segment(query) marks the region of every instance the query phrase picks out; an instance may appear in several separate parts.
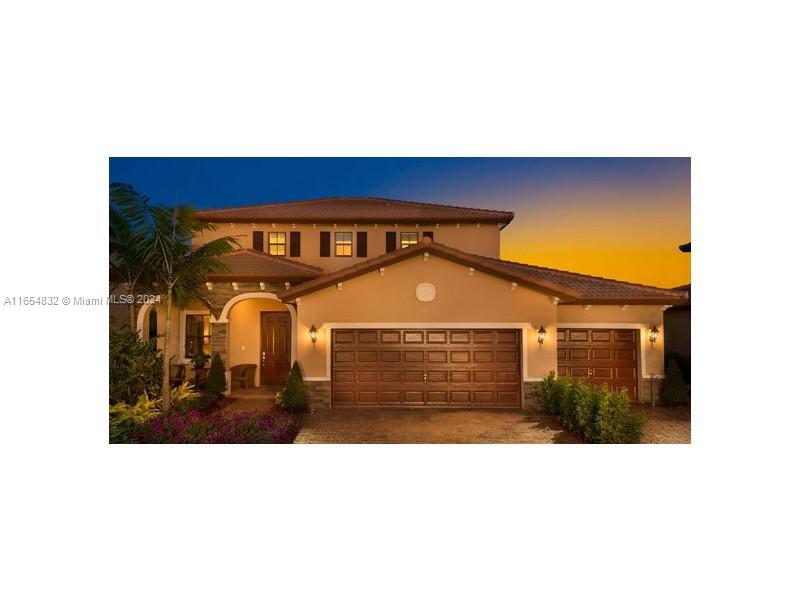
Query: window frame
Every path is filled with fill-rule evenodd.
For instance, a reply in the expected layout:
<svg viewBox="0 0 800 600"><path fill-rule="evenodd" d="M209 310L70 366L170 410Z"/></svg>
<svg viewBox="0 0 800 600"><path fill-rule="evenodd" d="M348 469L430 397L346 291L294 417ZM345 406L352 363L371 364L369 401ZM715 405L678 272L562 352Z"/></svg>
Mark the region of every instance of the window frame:
<svg viewBox="0 0 800 600"><path fill-rule="evenodd" d="M189 342L193 340L196 342L201 340L201 348L204 353L211 355L211 322L210 324L211 315L207 312L192 311L184 313L183 324L183 337L181 350L183 355L183 359L191 361L194 355L189 353ZM205 320L208 319L208 334L196 335L190 332L192 331L189 326L190 319L196 318L200 318L203 325L203 331L206 331L205 324Z"/></svg>
<svg viewBox="0 0 800 600"><path fill-rule="evenodd" d="M335 232L334 237L334 256L338 258L348 258L353 256L353 232ZM346 254L340 254L338 249L341 247L350 251ZM339 240L340 236L347 236L347 239Z"/></svg>
<svg viewBox="0 0 800 600"><path fill-rule="evenodd" d="M287 239L286 232L270 231L267 238L267 249L269 255L274 256L285 257L287 252ZM283 235L283 242L272 242L272 235L279 236ZM278 247L283 247L283 253L273 252L273 246Z"/></svg>
<svg viewBox="0 0 800 600"><path fill-rule="evenodd" d="M402 249L406 248L410 246L419 244L419 232L400 232L400 248ZM414 242L404 240L405 236L414 236Z"/></svg>

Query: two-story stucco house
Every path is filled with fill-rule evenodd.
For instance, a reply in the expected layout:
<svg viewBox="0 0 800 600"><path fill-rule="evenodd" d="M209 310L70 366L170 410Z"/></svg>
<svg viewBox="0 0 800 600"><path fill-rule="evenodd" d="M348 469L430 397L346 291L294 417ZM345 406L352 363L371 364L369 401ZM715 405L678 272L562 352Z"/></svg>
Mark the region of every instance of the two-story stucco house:
<svg viewBox="0 0 800 600"><path fill-rule="evenodd" d="M182 311L168 353L186 363L195 351L220 352L228 369L237 364L257 364L256 385L282 384L293 360L298 360L315 405L327 407L429 406L442 407L526 407L534 401L539 383L551 370L628 390L633 402L650 400L650 379L663 377L663 310L685 300L680 292L501 260L499 256L501 231L513 220L514 213L375 198L333 198L198 211L200 219L216 224L216 231L203 233L202 241L229 234L238 238L243 248L223 258L231 271L208 277L205 302ZM142 337L163 331L163 309L147 307L137 316Z"/></svg>

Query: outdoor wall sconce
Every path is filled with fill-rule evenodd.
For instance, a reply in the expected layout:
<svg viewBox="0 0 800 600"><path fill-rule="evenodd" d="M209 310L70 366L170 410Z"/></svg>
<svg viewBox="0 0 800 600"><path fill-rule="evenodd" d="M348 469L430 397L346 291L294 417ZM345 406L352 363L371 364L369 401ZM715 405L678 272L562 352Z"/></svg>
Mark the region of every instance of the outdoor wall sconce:
<svg viewBox="0 0 800 600"><path fill-rule="evenodd" d="M547 332L543 326L544 325L541 325L538 331L538 343L543 345Z"/></svg>
<svg viewBox="0 0 800 600"><path fill-rule="evenodd" d="M309 331L310 338L312 342L312 344L316 344L317 340L317 330L313 323Z"/></svg>
<svg viewBox="0 0 800 600"><path fill-rule="evenodd" d="M655 326L654 324L649 333L649 339L651 343L651 344L655 344L658 339L659 335L659 331L656 325Z"/></svg>

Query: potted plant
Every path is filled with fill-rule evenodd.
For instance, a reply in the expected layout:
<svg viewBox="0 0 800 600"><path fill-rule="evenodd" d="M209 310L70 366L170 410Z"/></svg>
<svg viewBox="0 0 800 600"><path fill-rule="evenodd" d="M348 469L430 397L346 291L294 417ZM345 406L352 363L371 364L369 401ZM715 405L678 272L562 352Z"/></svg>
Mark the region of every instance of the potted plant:
<svg viewBox="0 0 800 600"><path fill-rule="evenodd" d="M196 353L195 353L191 360L192 360L192 364L195 369L201 369L206 367L211 356L201 351Z"/></svg>

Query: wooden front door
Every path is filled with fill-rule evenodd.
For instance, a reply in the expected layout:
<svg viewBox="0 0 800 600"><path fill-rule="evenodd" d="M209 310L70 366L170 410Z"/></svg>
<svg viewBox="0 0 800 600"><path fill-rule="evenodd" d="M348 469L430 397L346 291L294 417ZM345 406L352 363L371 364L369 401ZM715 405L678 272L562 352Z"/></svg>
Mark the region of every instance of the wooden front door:
<svg viewBox="0 0 800 600"><path fill-rule="evenodd" d="M285 385L290 366L290 360L291 353L290 318L288 312L261 312L261 343L260 366L260 385Z"/></svg>
<svg viewBox="0 0 800 600"><path fill-rule="evenodd" d="M519 330L492 329L337 329L333 331L332 364L332 403L334 407L377 407L388 406L421 407L516 407L521 406L520 351Z"/></svg>
<svg viewBox="0 0 800 600"><path fill-rule="evenodd" d="M626 329L558 328L557 333L557 359L558 375L584 379L595 385L607 384L612 391L619 391L626 388L631 402L638 402L638 377L637 344L638 330Z"/></svg>

